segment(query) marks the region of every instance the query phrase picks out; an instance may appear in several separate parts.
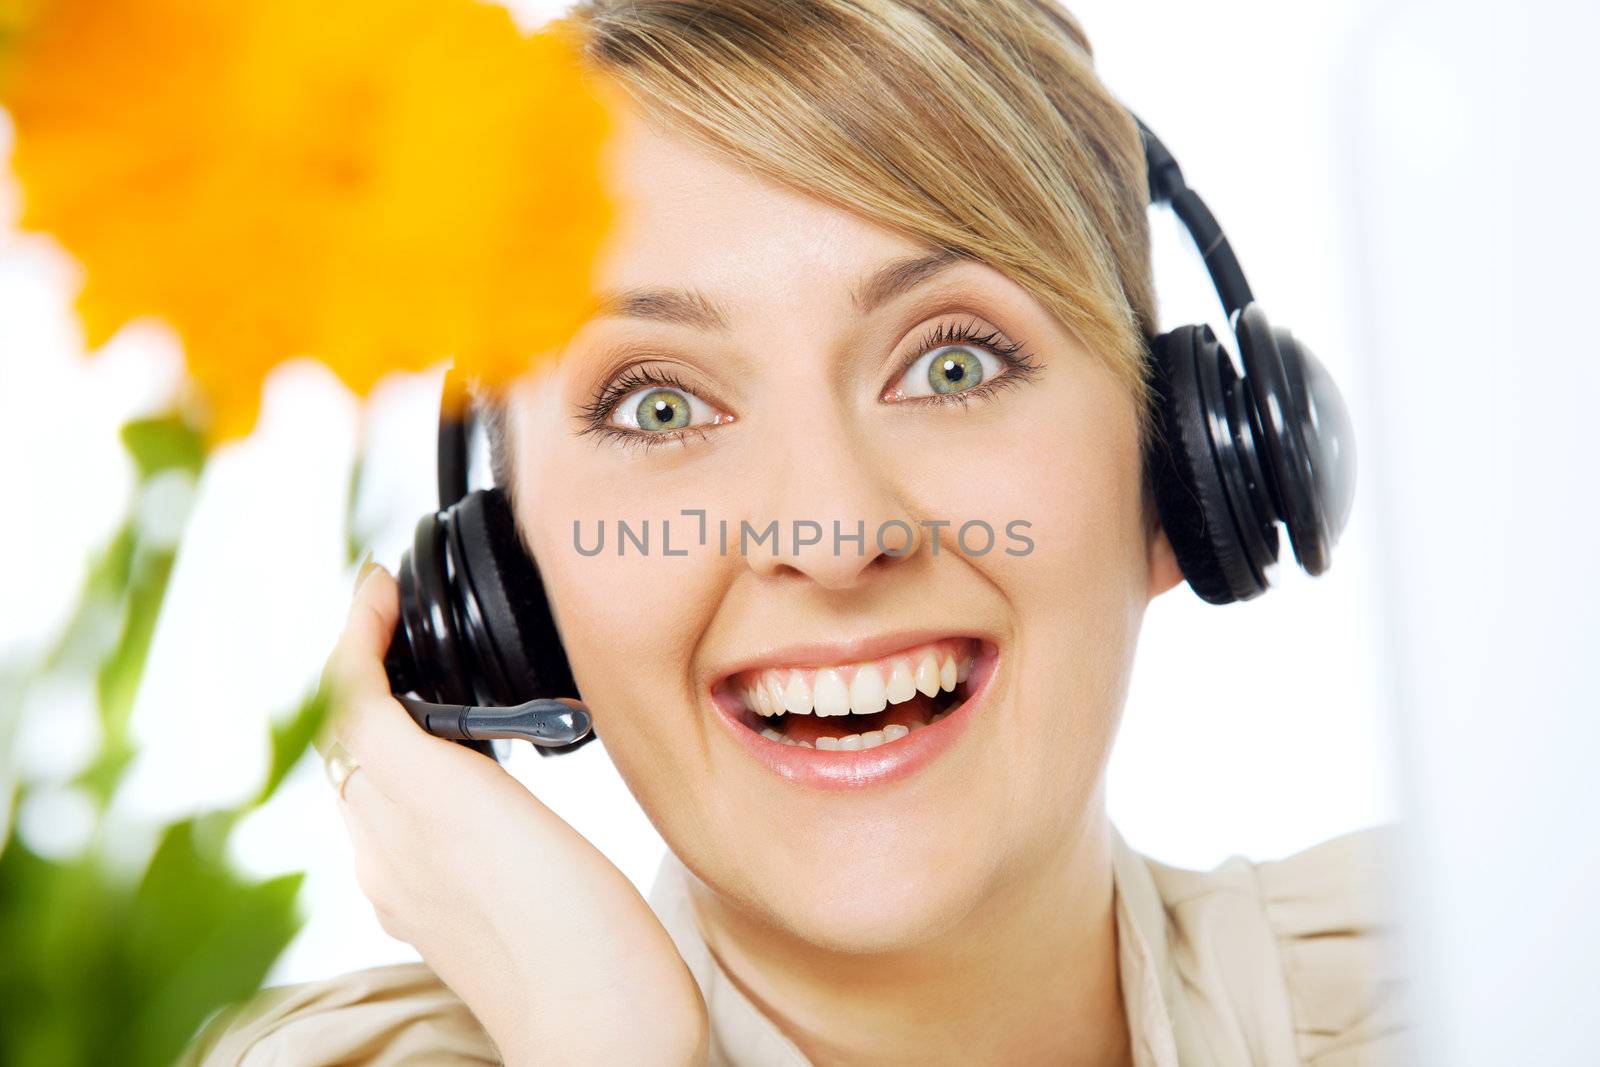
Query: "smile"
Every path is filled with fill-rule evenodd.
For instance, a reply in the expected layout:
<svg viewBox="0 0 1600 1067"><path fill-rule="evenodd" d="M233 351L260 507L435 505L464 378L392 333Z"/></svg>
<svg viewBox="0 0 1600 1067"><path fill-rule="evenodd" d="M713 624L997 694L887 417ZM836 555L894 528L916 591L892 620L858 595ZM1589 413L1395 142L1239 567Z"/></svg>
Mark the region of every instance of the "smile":
<svg viewBox="0 0 1600 1067"><path fill-rule="evenodd" d="M786 778L812 784L862 785L911 772L952 743L993 671L997 651L991 642L973 636L943 636L932 639L888 641L894 650L875 657L819 665L751 665L723 677L711 688L714 701L746 750Z"/></svg>
<svg viewBox="0 0 1600 1067"><path fill-rule="evenodd" d="M881 659L821 668L781 668L743 672L728 679L745 712L759 717L758 733L774 742L826 750L860 750L890 743L942 718L960 699L977 653L977 642L967 637L932 642Z"/></svg>

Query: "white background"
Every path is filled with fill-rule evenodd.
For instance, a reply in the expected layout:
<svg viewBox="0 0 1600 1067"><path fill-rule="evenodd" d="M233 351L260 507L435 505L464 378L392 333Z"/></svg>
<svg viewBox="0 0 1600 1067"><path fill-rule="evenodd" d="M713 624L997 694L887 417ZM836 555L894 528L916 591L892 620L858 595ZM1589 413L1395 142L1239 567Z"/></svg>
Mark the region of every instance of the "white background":
<svg viewBox="0 0 1600 1067"><path fill-rule="evenodd" d="M1591 908L1600 877L1592 775L1600 701L1585 669L1600 636L1590 425L1599 384L1593 335L1596 150L1593 143L1595 13L1575 4L1182 3L1073 3L1089 35L1103 80L1160 134L1225 227L1265 308L1322 358L1352 405L1361 468L1353 516L1329 573L1313 581L1295 569L1286 544L1277 589L1252 603L1215 609L1181 588L1152 605L1110 778L1111 815L1134 846L1172 863L1208 867L1230 854L1279 857L1339 833L1404 816L1403 903L1429 1063L1594 1062L1573 990L1587 986L1600 926ZM274 378L258 434L211 466L134 717L146 751L117 808L124 838L137 842L141 820L247 795L265 769L265 722L299 698L335 637L349 593L339 522L346 469L358 436L355 402L320 368L301 363ZM69 607L86 554L108 536L130 485L114 427L162 398L177 359L159 328L133 329L86 362L68 311L73 269L42 240L0 230L0 498L8 502L0 553L10 564L0 612L0 658L16 660L47 642ZM383 934L352 879L347 843L316 763L308 760L237 839L238 860L256 873L307 869L307 927L275 968L273 981L303 980L415 954ZM360 513L391 569L431 496L435 378L393 380L368 406L365 430L374 458ZM519 745L512 770L648 890L662 846L596 743L569 758L541 760ZM88 692L39 693L20 747L35 775L65 777L92 737ZM1164 328L1203 319L1227 336L1199 261L1169 214L1154 215ZM47 794L19 823L40 848L70 848L75 823L71 798ZM14 192L2 191L3 218L14 216Z"/></svg>

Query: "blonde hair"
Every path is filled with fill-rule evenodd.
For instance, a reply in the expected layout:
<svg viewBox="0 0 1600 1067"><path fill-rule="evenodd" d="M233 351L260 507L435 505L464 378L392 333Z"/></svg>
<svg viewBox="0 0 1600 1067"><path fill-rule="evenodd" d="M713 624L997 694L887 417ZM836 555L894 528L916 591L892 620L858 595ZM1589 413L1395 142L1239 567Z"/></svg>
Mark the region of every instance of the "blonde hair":
<svg viewBox="0 0 1600 1067"><path fill-rule="evenodd" d="M1150 263L1146 167L1137 125L1098 80L1088 40L1074 18L1050 0L583 0L570 12L590 61L651 115L772 180L842 206L895 231L986 263L1026 289L1126 385L1137 403L1141 444L1148 444L1154 425L1143 334L1154 333L1157 319Z"/></svg>

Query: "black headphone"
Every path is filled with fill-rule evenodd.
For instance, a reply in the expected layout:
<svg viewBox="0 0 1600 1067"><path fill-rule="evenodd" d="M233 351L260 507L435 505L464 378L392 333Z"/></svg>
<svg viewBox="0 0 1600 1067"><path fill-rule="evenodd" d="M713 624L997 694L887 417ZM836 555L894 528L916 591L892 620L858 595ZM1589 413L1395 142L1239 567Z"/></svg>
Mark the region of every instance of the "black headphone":
<svg viewBox="0 0 1600 1067"><path fill-rule="evenodd" d="M1312 576L1323 574L1350 513L1355 483L1355 449L1347 408L1333 380L1313 354L1284 329L1270 325L1220 227L1160 140L1134 115L1143 140L1151 204L1169 203L1199 248L1231 325L1244 369L1243 377L1208 325L1185 325L1146 341L1157 428L1143 459L1162 523L1187 582L1202 599L1215 604L1252 599L1268 589L1279 550L1277 522L1286 524L1295 559ZM542 755L571 751L595 738L554 623L536 563L521 541L506 494L499 487L468 492L469 407L459 378L447 374L439 431L438 464L440 510L421 519L399 569L401 617L385 662L392 688L401 700L423 728L493 755L490 738L516 736L532 741Z"/></svg>
<svg viewBox="0 0 1600 1067"><path fill-rule="evenodd" d="M1189 584L1201 598L1215 605L1250 599L1267 591L1279 549L1277 522L1286 523L1295 559L1312 576L1323 574L1352 507L1356 469L1355 442L1346 405L1334 381L1314 355L1285 328L1271 326L1217 221L1197 194L1188 187L1171 153L1135 115L1144 143L1151 203L1169 203L1200 251L1229 320L1244 367L1243 379L1208 325L1185 325L1147 341L1158 416L1158 441L1144 456L1163 527Z"/></svg>

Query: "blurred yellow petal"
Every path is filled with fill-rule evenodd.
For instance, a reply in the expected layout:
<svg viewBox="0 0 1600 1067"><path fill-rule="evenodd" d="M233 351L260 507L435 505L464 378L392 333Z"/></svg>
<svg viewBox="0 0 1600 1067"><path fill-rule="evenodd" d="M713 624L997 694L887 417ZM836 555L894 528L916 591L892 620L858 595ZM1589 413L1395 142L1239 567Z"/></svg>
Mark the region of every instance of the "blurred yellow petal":
<svg viewBox="0 0 1600 1067"><path fill-rule="evenodd" d="M325 361L353 389L364 392L391 369L420 370L450 356L469 373L500 382L559 350L591 309L593 264L614 212L601 180L599 152L613 125L604 87L583 67L572 28L559 21L532 35L518 30L505 8L469 0L46 0L43 19L14 41L2 94L16 129L13 163L23 191L22 225L54 235L86 268L78 309L91 344L98 345L131 319L154 314L171 323L183 339L191 374L212 410L214 437L242 435L254 422L262 380L277 363L302 355Z"/></svg>

